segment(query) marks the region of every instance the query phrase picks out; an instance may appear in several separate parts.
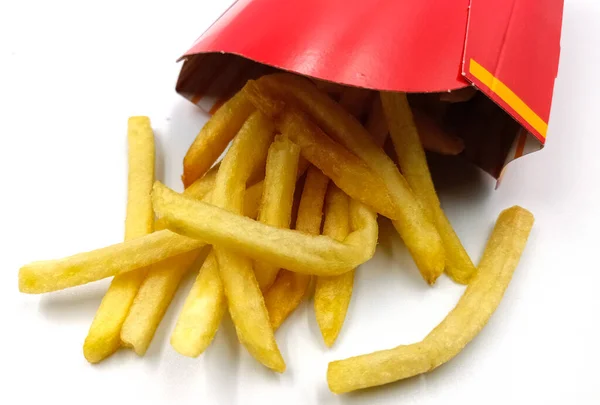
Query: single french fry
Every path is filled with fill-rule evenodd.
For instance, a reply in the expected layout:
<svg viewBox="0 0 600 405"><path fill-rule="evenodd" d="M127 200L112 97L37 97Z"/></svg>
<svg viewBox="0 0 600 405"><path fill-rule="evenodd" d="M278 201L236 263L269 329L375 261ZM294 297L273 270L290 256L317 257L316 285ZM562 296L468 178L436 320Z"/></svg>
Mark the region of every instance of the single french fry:
<svg viewBox="0 0 600 405"><path fill-rule="evenodd" d="M151 194L154 177L155 157L154 136L148 116L129 117L128 124L128 194L125 227L125 241L149 234L153 231L154 213L152 207ZM91 325L83 346L83 352L86 359L92 363L98 362L114 353L120 346L120 330L141 284L146 276L147 270L144 268L116 276L113 280L103 299Z"/></svg>
<svg viewBox="0 0 600 405"><path fill-rule="evenodd" d="M368 89L348 86L344 90L341 95L339 103L345 110L360 121L362 117L366 112L369 106L369 103L373 95L373 91Z"/></svg>
<svg viewBox="0 0 600 405"><path fill-rule="evenodd" d="M373 255L376 247L378 226L375 213L363 204L353 199L351 206L352 231L342 243L325 236L313 236L297 231L271 227L206 203L188 198L169 189L156 181L153 193L153 206L157 215L163 217L169 228L187 236L203 240L207 243L226 248L256 260L261 260L295 272L318 275L339 275L369 260Z"/></svg>
<svg viewBox="0 0 600 405"><path fill-rule="evenodd" d="M140 287L121 329L120 338L124 346L131 348L141 357L145 354L154 336L155 332L167 309L182 279L199 255L199 251L192 251L168 259L152 266L146 278Z"/></svg>
<svg viewBox="0 0 600 405"><path fill-rule="evenodd" d="M265 302L273 330L277 330L283 322L298 306L304 297L310 284L311 276L306 274L297 273L282 269L274 282L265 295ZM313 235L319 235L321 226L323 206L329 180L319 169L311 166L308 170L299 205L295 229Z"/></svg>
<svg viewBox="0 0 600 405"><path fill-rule="evenodd" d="M467 284L475 273L476 269L440 206L440 202L436 193L426 160L425 153L420 141L405 94L399 93L381 92L381 98L401 170L415 194L436 226L444 244L446 255L446 271L456 282Z"/></svg>
<svg viewBox="0 0 600 405"><path fill-rule="evenodd" d="M134 301L129 315L126 320L121 333L121 338L124 343L134 349L138 354L143 355L148 347L161 320L173 297L182 278L189 270L191 265L198 256L198 252L194 252L187 257L183 257L168 263L162 263L151 268L146 279L140 288L140 292ZM245 189L247 178L252 173L256 171L256 167L265 161L268 147L274 135L273 125L260 112L254 112L243 125L233 143L228 156L235 155L237 162L246 159L240 169L244 171L244 181L242 189L242 194ZM234 145L239 144L242 139L246 144L250 144L250 137L252 141L252 148L244 147L245 155L241 155L240 148ZM234 186L228 192L237 193L236 198L240 202L239 210L242 210L241 201L243 197ZM204 199L215 198L215 191L206 195ZM218 172L215 181L215 188L219 179ZM219 173L222 169L225 161L220 164Z"/></svg>
<svg viewBox="0 0 600 405"><path fill-rule="evenodd" d="M515 206L502 212L489 239L477 273L468 286L465 292L455 307L437 327L421 342L363 355L329 363L327 377L330 390L335 393L344 393L359 389L381 385L407 378L430 371L451 360L481 331L498 306L517 266L534 222L533 214L521 207Z"/></svg>
<svg viewBox="0 0 600 405"><path fill-rule="evenodd" d="M296 105L309 114L322 130L364 161L372 171L381 177L392 200L392 205L396 208L391 216L370 203L380 213L393 219L393 224L400 234L420 271L428 283L433 284L443 271L445 263L444 248L439 234L395 164L375 142L363 126L337 103L319 90L309 81L303 78L285 73L278 73L264 76L257 80L258 87L262 86L262 93L270 93L284 100L287 104ZM361 201L349 188L334 181L337 185L350 196ZM249 88L246 93L255 105L257 100L252 98L253 89Z"/></svg>
<svg viewBox="0 0 600 405"><path fill-rule="evenodd" d="M267 367L279 372L285 371L285 363L277 346L258 283L255 277L251 259L222 244L214 244L214 250L225 295L227 299L230 314L240 341L254 358ZM273 138L273 128L269 119L260 112L254 112L239 132L222 162L216 180L212 198L213 207L234 216L241 216L247 179L254 160L251 155L257 142L265 142L270 143ZM229 228L229 232L241 232L239 228L234 226ZM222 223L228 228L230 224Z"/></svg>
<svg viewBox="0 0 600 405"><path fill-rule="evenodd" d="M269 148L261 207L258 219L261 223L280 228L290 228L291 214L300 152L300 148L286 137L282 136L277 136ZM268 289L276 278L279 268L267 263L256 261L254 267L256 278L260 287L263 292Z"/></svg>
<svg viewBox="0 0 600 405"><path fill-rule="evenodd" d="M60 259L33 262L22 267L19 272L19 290L24 293L37 294L60 290L80 285L148 266L174 256L206 246L204 242L179 235L168 230L162 230L151 234L106 247Z"/></svg>
<svg viewBox="0 0 600 405"><path fill-rule="evenodd" d="M252 105L246 98L243 92L239 92L220 107L204 126L199 133L186 154L184 160L184 173L182 177L183 183L186 188L206 173L222 153L250 115L254 109Z"/></svg>
<svg viewBox="0 0 600 405"><path fill-rule="evenodd" d="M396 217L398 208L393 202L383 181L376 173L369 169L366 163L329 137L303 113L293 106L282 109L275 103L270 95L263 91L259 82L249 81L244 89L248 96L262 112L276 119L276 125L280 132L288 135L292 141L300 146L302 156L319 169L350 196L388 217Z"/></svg>
<svg viewBox="0 0 600 405"><path fill-rule="evenodd" d="M317 277L315 287L314 306L316 318L325 343L329 348L333 345L343 325L351 298L354 280L354 269L340 275L328 277ZM349 220L349 197L337 187L330 185L327 195L325 207L325 219L323 227L323 234L338 240L344 240L350 231Z"/></svg>
<svg viewBox="0 0 600 405"><path fill-rule="evenodd" d="M227 309L227 305L219 272L218 265L215 254L211 251L203 264L181 311L171 337L170 343L175 350L181 354L190 357L196 357L205 351L212 341L217 331L223 315Z"/></svg>

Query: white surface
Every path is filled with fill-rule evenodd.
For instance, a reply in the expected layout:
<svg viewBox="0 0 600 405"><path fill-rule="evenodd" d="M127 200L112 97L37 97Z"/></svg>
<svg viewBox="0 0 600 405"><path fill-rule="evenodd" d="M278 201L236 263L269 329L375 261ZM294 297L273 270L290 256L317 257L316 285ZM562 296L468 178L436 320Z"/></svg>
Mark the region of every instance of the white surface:
<svg viewBox="0 0 600 405"><path fill-rule="evenodd" d="M325 375L327 361L419 340L450 311L463 290L443 276L434 288L427 288L387 221L376 258L360 268L348 319L334 349L325 350L310 306L306 303L276 334L289 371L277 376L254 362L236 340L230 320L226 320L212 346L198 360L179 356L167 341L192 278L188 278L165 317L145 358L123 350L97 366L87 364L80 348L108 281L41 296L27 296L17 292L18 267L33 260L55 258L121 241L126 194L126 118L133 114L149 115L155 128L159 151L158 177L178 190L182 156L207 117L173 91L179 67L174 61L226 7L228 2L175 0L170 2L108 1L92 3L60 0L51 1L3 1L0 10L0 172L3 178L0 205L2 215L0 291L2 403L39 403L55 399L64 404L106 404L121 403L168 404L417 404L598 403L600 396L597 367L600 360L598 241L600 192L598 186L600 139L598 125L600 82L600 5L596 0L566 1L560 70L546 149L511 165L498 192L490 178L466 166L441 162L445 178L436 177L444 207L473 259L477 261L499 210L517 203L533 211L537 219L527 250L501 305L486 328L454 361L425 376L353 395L335 396L327 390Z"/></svg>

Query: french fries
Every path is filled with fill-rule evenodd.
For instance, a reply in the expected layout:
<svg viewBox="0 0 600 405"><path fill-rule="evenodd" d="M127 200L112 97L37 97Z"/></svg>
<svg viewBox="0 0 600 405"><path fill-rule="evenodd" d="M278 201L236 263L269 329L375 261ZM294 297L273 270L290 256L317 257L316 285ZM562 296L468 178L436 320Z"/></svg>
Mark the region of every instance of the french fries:
<svg viewBox="0 0 600 405"><path fill-rule="evenodd" d="M217 331L222 318L227 308L223 287L215 254L211 251L203 264L181 311L170 339L171 346L180 354L190 357L196 357L205 351L212 341Z"/></svg>
<svg viewBox="0 0 600 405"><path fill-rule="evenodd" d="M146 351L163 316L167 309L182 278L189 271L191 264L198 258L198 252L193 252L188 255L181 256L170 261L153 266L141 287L140 292L134 301L129 315L126 320L121 333L121 339L125 345L132 347L137 354L143 355ZM251 149L245 148L246 153L243 158L248 160L242 168L245 176L242 191L245 190L247 178L265 161L269 143L273 137L273 126L265 120L260 118L260 113L255 112L243 125L235 142L239 143L252 135L256 135ZM235 160L242 160L237 147L232 150L231 155L237 154ZM236 195L239 205L238 210L242 212L241 198ZM234 187L226 192L239 192ZM215 187L219 177L218 172L215 181ZM219 173L223 166L223 162L219 168ZM214 198L214 190L210 198ZM208 194L204 197L208 199Z"/></svg>
<svg viewBox="0 0 600 405"><path fill-rule="evenodd" d="M297 109L290 107L283 109L263 90L259 82L249 81L244 90L249 97L263 113L277 119L276 125L280 132L287 134L291 140L300 146L302 155L349 195L388 217L395 217L397 213L397 208L394 204L381 178L368 168L366 164L342 146L331 139L316 125L310 121L306 115Z"/></svg>
<svg viewBox="0 0 600 405"><path fill-rule="evenodd" d="M317 323L327 347L334 345L345 320L353 292L355 268L373 257L378 239L377 212L390 218L406 245L424 279L432 285L444 270L457 282L469 285L456 306L421 342L329 363L327 381L332 392L343 393L396 381L430 371L456 356L482 329L499 304L521 256L534 220L531 213L516 206L501 212L479 266L476 270L441 208L426 161L425 149L446 154L459 154L464 146L461 139L448 134L439 126L449 102L467 102L475 93L470 88L448 96L416 96L410 99L416 106L413 112L404 93L377 92L316 80L317 86L298 76L279 72L248 81L241 90L221 106L196 137L184 159L184 193L177 193L154 179L154 142L148 117L129 118L129 174L125 242L58 260L30 263L19 270L19 290L28 293L49 292L115 276L101 304L83 346L87 361L97 363L122 347L130 347L139 355L144 355L183 278L191 269L200 269L181 311L169 342L183 356L196 357L203 353L213 340L227 308L239 340L256 360L277 373L287 368L273 334L305 298L315 275L314 309ZM398 167L387 155L383 148L389 134L398 156ZM301 194L296 188L297 180L307 171ZM230 143L221 163L216 161Z"/></svg>
<svg viewBox="0 0 600 405"><path fill-rule="evenodd" d="M395 348L330 363L327 372L327 378L330 389L335 393L344 393L355 390L380 385L407 378L430 371L455 357L483 328L499 304L517 266L534 222L533 214L521 207L515 206L502 212L489 239L477 273L456 306L438 326L421 342L409 345L402 345Z"/></svg>
<svg viewBox="0 0 600 405"><path fill-rule="evenodd" d="M291 105L297 105L311 116L323 131L340 143L361 159L371 170L382 178L396 208L394 214L390 216L380 210L378 212L393 219L393 224L400 234L424 278L429 284L433 284L443 271L445 263L445 254L440 235L412 192L408 184L393 162L375 142L359 122L325 94L319 91L310 81L290 74L281 73L264 76L257 81L258 85L267 90L262 92L276 95ZM349 195L362 201L366 196L359 198L346 187L336 182L338 186ZM305 157L316 165L309 157Z"/></svg>
<svg viewBox="0 0 600 405"><path fill-rule="evenodd" d="M306 274L297 273L282 269L274 282L265 295L265 304L267 308L272 329L277 330L283 322L298 306L304 297L310 284L311 276ZM322 172L312 165L308 170L299 205L295 229L308 234L319 235L321 226L323 206L329 180Z"/></svg>
<svg viewBox="0 0 600 405"><path fill-rule="evenodd" d="M217 159L219 157L250 115L254 109L252 105L246 98L242 92L238 93L220 107L200 131L187 153L184 159L184 172L182 178L183 183L186 188L206 173Z"/></svg>
<svg viewBox="0 0 600 405"><path fill-rule="evenodd" d="M317 277L315 288L314 305L316 319L325 343L329 348L333 345L343 325L352 294L354 279L354 269L340 275L328 277ZM323 234L342 241L349 233L349 200L348 196L332 184L327 193L325 213L325 221L323 227Z"/></svg>
<svg viewBox="0 0 600 405"><path fill-rule="evenodd" d="M155 151L153 133L148 116L129 117L128 124L128 196L125 226L125 241L148 234L153 231L154 216L151 200L151 192L154 181ZM141 284L146 276L146 268L118 275L114 278L99 307L84 343L83 350L85 358L92 363L98 362L114 353L120 346L120 330Z"/></svg>
<svg viewBox="0 0 600 405"><path fill-rule="evenodd" d="M170 229L194 238L202 239L208 243L225 247L256 260L262 260L278 267L305 274L324 275L339 275L365 262L373 256L377 240L378 227L375 212L355 200L351 204L352 231L342 243L325 236L313 236L290 230L274 228L208 204L188 198L171 190L158 182L154 184L153 203L156 214L164 218Z"/></svg>
<svg viewBox="0 0 600 405"><path fill-rule="evenodd" d="M261 206L258 220L262 223L279 228L289 228L291 220L292 207L300 152L300 148L286 137L278 136L269 149L266 165L266 173ZM279 268L264 262L258 261L253 264L257 281L262 291L266 291L271 286L279 272Z"/></svg>
<svg viewBox="0 0 600 405"><path fill-rule="evenodd" d="M476 270L466 251L441 208L431 177L423 148L420 141L405 94L397 93L381 92L381 98L401 170L415 194L436 226L444 244L446 255L446 271L456 282L467 284Z"/></svg>

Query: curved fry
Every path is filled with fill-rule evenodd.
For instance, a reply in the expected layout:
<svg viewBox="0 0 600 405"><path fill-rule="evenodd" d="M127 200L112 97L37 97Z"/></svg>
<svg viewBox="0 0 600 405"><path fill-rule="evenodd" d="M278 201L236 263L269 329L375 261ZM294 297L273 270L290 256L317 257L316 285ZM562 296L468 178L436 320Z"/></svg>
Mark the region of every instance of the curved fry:
<svg viewBox="0 0 600 405"><path fill-rule="evenodd" d="M265 302L269 315L270 322L274 330L278 329L286 318L296 309L304 297L311 281L311 275L297 273L282 269L271 287L265 295ZM308 170L299 205L295 229L299 231L314 235L319 235L321 226L323 206L329 180L322 172L312 165Z"/></svg>
<svg viewBox="0 0 600 405"><path fill-rule="evenodd" d="M430 371L453 358L476 336L485 325L499 304L517 266L534 222L533 214L521 207L515 206L502 212L489 239L477 273L456 306L438 326L421 342L329 363L327 378L331 392L344 393L355 390L380 385L407 378Z"/></svg>

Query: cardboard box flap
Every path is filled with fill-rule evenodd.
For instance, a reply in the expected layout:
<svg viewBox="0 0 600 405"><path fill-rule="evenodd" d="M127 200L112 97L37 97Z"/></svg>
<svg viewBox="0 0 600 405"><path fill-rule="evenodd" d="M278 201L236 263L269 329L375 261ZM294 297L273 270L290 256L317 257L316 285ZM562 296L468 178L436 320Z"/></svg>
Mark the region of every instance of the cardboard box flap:
<svg viewBox="0 0 600 405"><path fill-rule="evenodd" d="M381 0L374 2L359 0L294 0L290 1L270 0L238 0L196 42L184 56L213 52L236 54L267 65L313 77L349 85L374 89L413 92L447 91L469 85L461 73L461 66L467 22L469 0L429 0L411 1Z"/></svg>
<svg viewBox="0 0 600 405"><path fill-rule="evenodd" d="M563 5L563 0L472 0L471 4L465 50L463 70L464 76L518 121L543 144L546 137L554 84L558 68Z"/></svg>

